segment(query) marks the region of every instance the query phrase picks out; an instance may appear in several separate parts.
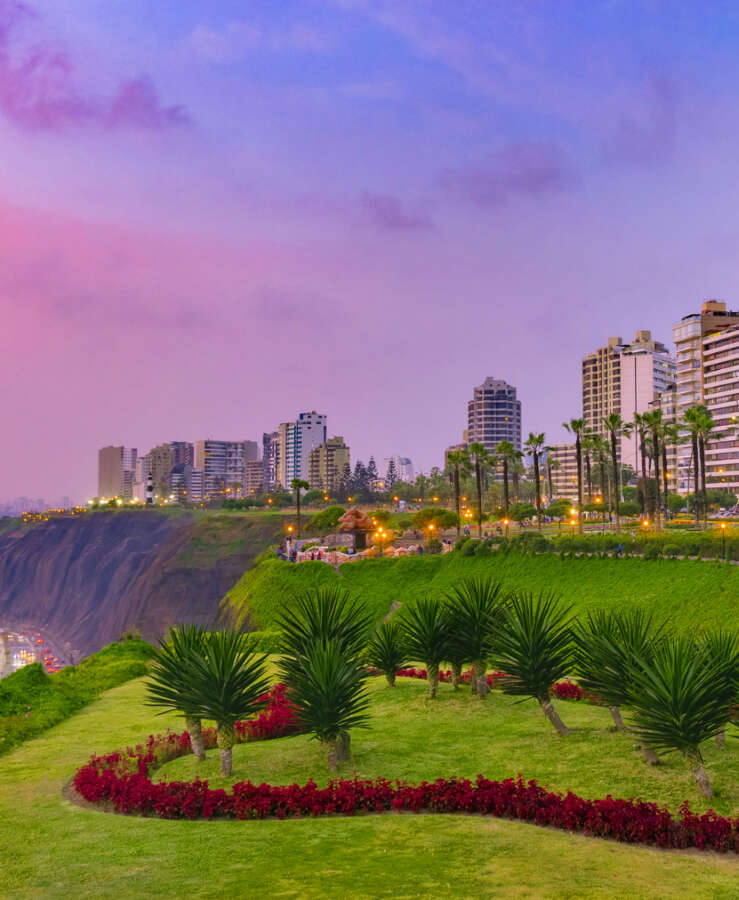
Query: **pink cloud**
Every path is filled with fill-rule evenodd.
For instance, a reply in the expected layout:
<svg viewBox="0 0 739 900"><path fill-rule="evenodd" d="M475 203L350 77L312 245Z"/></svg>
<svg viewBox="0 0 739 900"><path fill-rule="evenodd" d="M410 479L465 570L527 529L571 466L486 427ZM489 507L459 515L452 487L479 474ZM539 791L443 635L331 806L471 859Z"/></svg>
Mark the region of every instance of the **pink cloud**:
<svg viewBox="0 0 739 900"><path fill-rule="evenodd" d="M563 152L554 143L537 141L521 141L512 143L493 154L482 163L465 167L444 169L439 175L438 182L449 193L480 207L493 208L504 204L516 196L534 197L563 190L572 185L574 178Z"/></svg>
<svg viewBox="0 0 739 900"><path fill-rule="evenodd" d="M73 127L88 126L107 128L130 127L156 130L184 124L189 120L182 106L163 106L152 83L146 78L130 79L123 82L111 98L100 98L81 89L75 81L76 67L68 53L43 42L28 46L19 42L19 29L36 18L35 10L23 3L13 0L0 0L0 114L18 126L29 130L58 131Z"/></svg>

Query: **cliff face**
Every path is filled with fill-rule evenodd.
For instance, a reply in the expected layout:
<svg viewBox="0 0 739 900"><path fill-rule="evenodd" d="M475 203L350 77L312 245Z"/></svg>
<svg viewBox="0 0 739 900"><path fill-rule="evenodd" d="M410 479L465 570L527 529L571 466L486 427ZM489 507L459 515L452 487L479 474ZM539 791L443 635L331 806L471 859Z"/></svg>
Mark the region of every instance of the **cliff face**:
<svg viewBox="0 0 739 900"><path fill-rule="evenodd" d="M91 653L130 629L139 628L144 638L151 640L177 621L210 624L217 620L219 599L233 586L254 558L276 539L282 525L278 516L211 515L196 519L186 515L177 517L149 511L97 513L75 518L57 518L18 532L0 534L0 627L29 628L47 633L67 656Z"/></svg>

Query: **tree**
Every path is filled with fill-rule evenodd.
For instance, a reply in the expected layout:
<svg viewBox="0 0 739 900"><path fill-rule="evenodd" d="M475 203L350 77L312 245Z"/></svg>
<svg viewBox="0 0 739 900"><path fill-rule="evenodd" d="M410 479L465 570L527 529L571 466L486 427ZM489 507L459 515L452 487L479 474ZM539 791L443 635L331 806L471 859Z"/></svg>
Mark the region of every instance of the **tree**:
<svg viewBox="0 0 739 900"><path fill-rule="evenodd" d="M489 689L486 678L487 660L495 628L501 617L502 603L502 588L500 583L486 578L466 578L445 594L445 605L451 624L451 632L449 640L450 654L461 662L470 661L473 665L472 692L484 699Z"/></svg>
<svg viewBox="0 0 739 900"><path fill-rule="evenodd" d="M521 451L516 451L516 458L511 462L509 467L510 469L513 487L513 494L514 500L517 504L520 499L520 477L525 474L525 468L521 460L523 455Z"/></svg>
<svg viewBox="0 0 739 900"><path fill-rule="evenodd" d="M496 454L503 464L504 507L507 516L510 504L509 489L509 468L512 463L518 460L519 455L514 446L510 441L503 440L499 442L495 449Z"/></svg>
<svg viewBox="0 0 739 900"><path fill-rule="evenodd" d="M145 684L148 697L147 704L162 707L160 714L172 711L183 714L194 756L201 762L206 756L202 738L201 718L194 713L188 704L191 697L189 682L191 674L190 658L195 654L203 653L207 634L203 627L196 625L179 625L171 628L166 639L160 641L160 646L154 651L150 668L150 678Z"/></svg>
<svg viewBox="0 0 739 900"><path fill-rule="evenodd" d="M652 747L663 752L680 752L690 767L695 780L704 796L712 797L712 790L700 748L705 741L718 735L726 725L729 707L736 697L735 686L728 683L721 668L692 636L677 636L664 641L651 661L636 657L632 661L629 675L631 716L636 733Z"/></svg>
<svg viewBox="0 0 739 900"><path fill-rule="evenodd" d="M583 534L583 483L582 460L582 443L585 430L585 422L584 418L572 419L567 423L562 423L565 428L575 436L576 464L577 469L578 513L578 529L579 533Z"/></svg>
<svg viewBox="0 0 739 900"><path fill-rule="evenodd" d="M390 687L395 687L396 672L408 662L403 639L403 630L398 622L383 622L377 629L367 648L366 656L368 664L383 673Z"/></svg>
<svg viewBox="0 0 739 900"><path fill-rule="evenodd" d="M607 442L601 434L592 434L590 437L591 446L595 461L598 467L598 473L601 494L600 501L602 511L607 506L610 517L611 507L611 493L607 477L607 466L606 462L609 450Z"/></svg>
<svg viewBox="0 0 739 900"><path fill-rule="evenodd" d="M271 686L266 669L267 656L257 655L250 645L248 635L230 629L206 634L201 652L188 653L187 660L186 704L189 714L202 719L215 720L218 729L217 744L220 752L221 774L229 778L232 771L232 748L235 741L235 722L252 716L265 702L264 697Z"/></svg>
<svg viewBox="0 0 739 900"><path fill-rule="evenodd" d="M398 476L394 458L391 457L387 469L385 480L387 488L391 490L393 486L398 480Z"/></svg>
<svg viewBox="0 0 739 900"><path fill-rule="evenodd" d="M560 736L566 736L569 732L553 705L550 694L550 686L569 672L572 660L571 631L569 609L563 609L554 595L543 592L536 596L530 593L521 592L512 594L504 608L501 621L492 640L492 664L508 674L503 683L503 691L508 694L536 698L547 718Z"/></svg>
<svg viewBox="0 0 739 900"><path fill-rule="evenodd" d="M338 500L343 503L347 501L348 496L350 495L352 479L351 470L349 463L345 463L342 470L338 483L336 494Z"/></svg>
<svg viewBox="0 0 739 900"><path fill-rule="evenodd" d="M478 537L482 537L483 508L482 492L483 473L490 464L491 460L490 454L482 443L478 442L472 442L466 452L469 465L474 472L477 500Z"/></svg>
<svg viewBox="0 0 739 900"><path fill-rule="evenodd" d="M366 474L368 485L368 489L371 493L374 489L376 483L379 479L378 470L373 456L370 456L366 472Z"/></svg>
<svg viewBox="0 0 739 900"><path fill-rule="evenodd" d="M327 533L338 526L339 519L346 511L344 507L340 506L330 506L325 509L318 512L309 519L307 526L309 530L321 534Z"/></svg>
<svg viewBox="0 0 739 900"><path fill-rule="evenodd" d="M416 479L415 483L421 502L423 502L425 498L425 491L429 485L430 481L428 477L424 475L419 475Z"/></svg>
<svg viewBox="0 0 739 900"><path fill-rule="evenodd" d="M574 629L573 636L575 647L574 665L579 682L584 689L594 693L608 706L616 728L620 730L625 729L620 709L629 702L631 661L635 656L651 661L662 639L662 626L655 626L651 617L640 610L621 612L600 611L589 613L585 622ZM645 762L657 764L656 754L648 744L643 743L641 747Z"/></svg>
<svg viewBox="0 0 739 900"><path fill-rule="evenodd" d="M539 461L540 456L545 444L545 433L536 434L531 431L523 449L532 456L533 462L535 490L535 503L537 515L537 526L541 531L542 521L541 491Z"/></svg>
<svg viewBox="0 0 739 900"><path fill-rule="evenodd" d="M642 414L642 420L652 441L652 455L654 466L654 479L656 491L655 514L655 523L657 532L661 530L661 500L660 469L661 451L660 438L662 430L662 411L658 409L651 412Z"/></svg>
<svg viewBox="0 0 739 900"><path fill-rule="evenodd" d="M449 620L439 602L430 598L422 598L406 610L402 623L405 635L406 649L409 657L422 661L426 665L430 696L432 700L437 696L439 680L439 666L447 657L451 627Z"/></svg>
<svg viewBox="0 0 739 900"><path fill-rule="evenodd" d="M708 633L702 639L702 647L710 661L717 669L725 680L730 691L733 691L734 698L739 701L739 635L735 632L720 630ZM716 736L717 744L721 747L725 746L725 727Z"/></svg>
<svg viewBox="0 0 739 900"><path fill-rule="evenodd" d="M460 485L461 474L468 471L468 462L466 454L463 450L454 450L447 453L447 469L453 485L455 500L455 506L457 517L457 537L459 540L461 525L461 507L460 498L461 494Z"/></svg>
<svg viewBox="0 0 739 900"><path fill-rule="evenodd" d="M301 536L301 489L307 490L310 486L308 482L298 478L294 478L291 482L291 489L295 492L297 525L296 530L296 535L299 540Z"/></svg>
<svg viewBox="0 0 739 900"><path fill-rule="evenodd" d="M591 452L593 449L593 434L588 431L583 435L582 445L582 449L585 466L585 480L587 485L588 499L589 504L593 504Z"/></svg>
<svg viewBox="0 0 739 900"><path fill-rule="evenodd" d="M705 450L708 443L713 437L714 440L724 436L714 432L716 425L711 412L703 404L698 407L699 413L697 421L698 429L698 443L700 459L702 489L702 501L704 521L707 521L708 503L707 496Z"/></svg>
<svg viewBox="0 0 739 900"><path fill-rule="evenodd" d="M554 448L548 447L546 449L546 466L548 490L548 503L551 504L554 498L553 477L553 472L557 470L562 466L558 459L552 459L551 454Z"/></svg>
<svg viewBox="0 0 739 900"><path fill-rule="evenodd" d="M683 425L687 428L692 447L692 456L694 491L693 495L694 499L694 513L696 526L699 526L700 516L699 499L701 486L700 473L700 469L699 436L702 428L701 417L701 406L694 406L685 410L683 417Z"/></svg>

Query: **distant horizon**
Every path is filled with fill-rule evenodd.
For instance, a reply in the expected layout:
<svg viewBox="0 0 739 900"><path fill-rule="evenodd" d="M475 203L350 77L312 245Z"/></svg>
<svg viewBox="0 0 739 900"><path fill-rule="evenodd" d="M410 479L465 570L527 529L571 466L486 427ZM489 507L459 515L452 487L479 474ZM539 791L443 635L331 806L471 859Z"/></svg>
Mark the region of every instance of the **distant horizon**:
<svg viewBox="0 0 739 900"><path fill-rule="evenodd" d="M6 435L0 471L0 496L92 496L98 447L116 443L147 450L170 438L257 434L314 406L327 414L330 433L344 434L354 459L406 454L420 471L441 464L445 447L460 440L472 388L491 375L517 386L525 433L543 430L552 444L566 440L561 422L580 414L580 359L612 337L645 329L671 347L671 326L713 295L739 306L739 274L734 261L739 215L732 193L739 140L739 11L723 4L563 3L522 5L410 0L299 0L250 6L228 0L211 8L186 0L178 4L16 3L0 0L0 132L8 177L0 197L0 295L5 313L0 338L0 398Z"/></svg>

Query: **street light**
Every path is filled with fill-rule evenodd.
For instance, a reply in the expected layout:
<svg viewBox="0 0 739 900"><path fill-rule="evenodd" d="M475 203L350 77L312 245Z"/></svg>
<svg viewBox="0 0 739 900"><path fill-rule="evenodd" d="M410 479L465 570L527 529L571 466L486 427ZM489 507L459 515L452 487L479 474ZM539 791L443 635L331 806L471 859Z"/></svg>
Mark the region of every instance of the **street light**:
<svg viewBox="0 0 739 900"><path fill-rule="evenodd" d="M722 556L725 563L727 561L726 544L726 523L721 523L720 526L722 538Z"/></svg>
<svg viewBox="0 0 739 900"><path fill-rule="evenodd" d="M504 523L506 531L506 536L508 539L509 533L509 520L507 517L505 520L504 518Z"/></svg>

